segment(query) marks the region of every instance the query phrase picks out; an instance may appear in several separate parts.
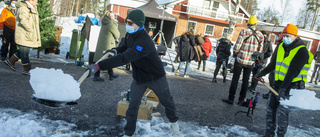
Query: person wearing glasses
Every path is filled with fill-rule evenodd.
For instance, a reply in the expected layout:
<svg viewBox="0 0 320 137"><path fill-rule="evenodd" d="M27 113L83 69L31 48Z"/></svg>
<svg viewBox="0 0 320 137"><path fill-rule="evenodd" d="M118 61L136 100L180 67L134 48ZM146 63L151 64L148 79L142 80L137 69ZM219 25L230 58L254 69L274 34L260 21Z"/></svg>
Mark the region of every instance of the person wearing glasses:
<svg viewBox="0 0 320 137"><path fill-rule="evenodd" d="M116 67L131 63L132 67L133 76L133 80L130 87L130 103L127 111L126 112L126 119L127 123L124 129L125 131L125 137L131 136L135 133L138 112L142 97L144 93L148 87L153 90L158 97L160 102L165 108L166 115L171 123L172 134L175 135L179 134L179 129L178 118L175 103L170 93L170 89L166 78L166 74L162 62L159 57L155 47L154 43L151 38L145 30L145 16L143 12L139 9L133 9L127 16L125 20L126 28L127 33L126 33L124 41L120 46L109 51L115 53L115 55L97 63L89 66L90 73L88 77L95 74L99 70L107 70Z"/></svg>
<svg viewBox="0 0 320 137"><path fill-rule="evenodd" d="M304 89L307 81L307 75L313 59L313 55L307 48L301 38L297 36L298 32L298 28L291 24L287 24L283 31L283 41L277 46L269 64L259 73L254 77L261 79L262 76L264 76L274 70L275 70L275 82L273 86L274 88L279 94L278 96L272 93L269 98L267 102L266 115L266 127L264 135L266 137L273 137L275 134L275 130L277 127L277 136L282 137L286 134L288 125L289 115L289 109L281 105L279 101L282 100L289 99L290 91L292 89Z"/></svg>

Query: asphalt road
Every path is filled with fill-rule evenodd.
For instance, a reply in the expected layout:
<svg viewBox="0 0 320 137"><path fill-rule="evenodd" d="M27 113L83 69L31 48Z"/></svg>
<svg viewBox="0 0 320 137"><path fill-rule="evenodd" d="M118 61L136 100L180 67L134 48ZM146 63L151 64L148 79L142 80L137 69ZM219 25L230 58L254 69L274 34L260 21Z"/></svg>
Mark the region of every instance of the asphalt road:
<svg viewBox="0 0 320 137"><path fill-rule="evenodd" d="M17 71L13 71L0 60L0 108L12 108L27 112L36 110L41 115L45 115L48 119L57 120L63 120L77 125L78 130L90 130L94 134L95 130L102 126L107 126L103 135L98 136L117 136L123 133L123 128L120 124L121 118L116 115L117 106L117 102L121 99L120 92L128 90L132 80L131 71L119 68L115 69L115 73L121 75L116 79L110 82L107 75L102 76L107 80L104 82L95 82L90 79L86 79L81 85L81 97L78 101L77 105L73 107L69 107L52 109L32 102L31 98L33 91L29 82L29 76L22 75L22 67L20 63L16 64ZM265 105L267 100L260 97L253 115L254 123L243 113L233 116L237 111L246 111L247 108L234 105L227 105L220 100L228 96L228 91L230 84L230 80L226 83L219 82L217 83L211 83L211 79L203 77L190 75L190 78L186 78L174 76L167 76L168 81L171 89L171 93L174 98L179 116L181 121L197 122L200 126L217 127L221 125L239 125L244 126L252 132L262 135L265 127ZM308 125L320 128L320 111L294 111L290 113L290 121L288 125L299 128L307 128L302 125ZM33 69L34 67L62 69L66 73L71 75L77 80L85 72L85 68L80 67L73 64L67 64L50 62L38 60L31 60ZM163 105L161 105L153 112L160 112L166 121ZM257 88L259 92L264 93L268 92L267 88L259 84ZM319 88L309 88L315 90L319 99L320 97L320 92ZM248 91L247 98L252 94ZM238 88L236 98L238 98L239 89ZM240 88L241 80L238 87ZM222 81L220 78L218 81Z"/></svg>

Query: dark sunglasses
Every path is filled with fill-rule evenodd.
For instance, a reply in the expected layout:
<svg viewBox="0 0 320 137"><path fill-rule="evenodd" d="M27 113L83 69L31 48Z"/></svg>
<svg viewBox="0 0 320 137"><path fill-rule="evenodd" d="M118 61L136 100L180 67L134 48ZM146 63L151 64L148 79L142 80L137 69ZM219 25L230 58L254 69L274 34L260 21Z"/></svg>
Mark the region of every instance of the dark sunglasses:
<svg viewBox="0 0 320 137"><path fill-rule="evenodd" d="M130 26L131 26L135 23L130 21L125 20L125 23L129 25Z"/></svg>

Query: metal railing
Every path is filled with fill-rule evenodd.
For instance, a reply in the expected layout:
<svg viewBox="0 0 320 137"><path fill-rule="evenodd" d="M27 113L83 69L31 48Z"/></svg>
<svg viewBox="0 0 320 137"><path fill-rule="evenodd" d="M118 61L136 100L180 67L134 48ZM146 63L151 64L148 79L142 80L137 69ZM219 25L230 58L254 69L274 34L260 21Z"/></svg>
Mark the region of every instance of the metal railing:
<svg viewBox="0 0 320 137"><path fill-rule="evenodd" d="M201 16L212 18L223 20L229 20L229 16L236 18L236 23L242 24L244 18L244 14L242 13L238 13L238 15L231 15L226 12L219 11L216 9L207 9L200 7L188 5L182 5L188 8L187 9L185 13L188 14L196 15Z"/></svg>

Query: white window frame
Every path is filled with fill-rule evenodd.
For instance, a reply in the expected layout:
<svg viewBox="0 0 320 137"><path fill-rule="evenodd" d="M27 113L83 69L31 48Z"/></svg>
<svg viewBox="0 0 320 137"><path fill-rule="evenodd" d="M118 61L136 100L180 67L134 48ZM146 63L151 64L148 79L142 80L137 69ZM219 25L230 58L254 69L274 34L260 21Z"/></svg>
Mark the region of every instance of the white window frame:
<svg viewBox="0 0 320 137"><path fill-rule="evenodd" d="M223 27L221 35L222 34L221 38L222 37L224 37L223 34L224 34L224 30L225 28L229 29L229 27Z"/></svg>
<svg viewBox="0 0 320 137"><path fill-rule="evenodd" d="M192 22L190 23L195 23L195 27L193 31L196 32L197 24L197 22L195 21L191 21L189 20L187 24L187 31L189 28L189 23Z"/></svg>
<svg viewBox="0 0 320 137"><path fill-rule="evenodd" d="M310 42L310 45L305 45L309 51L310 51L310 50L312 46L313 40L311 39L306 38L302 38L300 37L302 40ZM306 44L306 43L305 42L305 44Z"/></svg>
<svg viewBox="0 0 320 137"><path fill-rule="evenodd" d="M206 24L205 30L204 31L204 35L213 36L214 34L215 25L211 24ZM213 26L213 29L212 34L206 34L207 25L208 26Z"/></svg>

